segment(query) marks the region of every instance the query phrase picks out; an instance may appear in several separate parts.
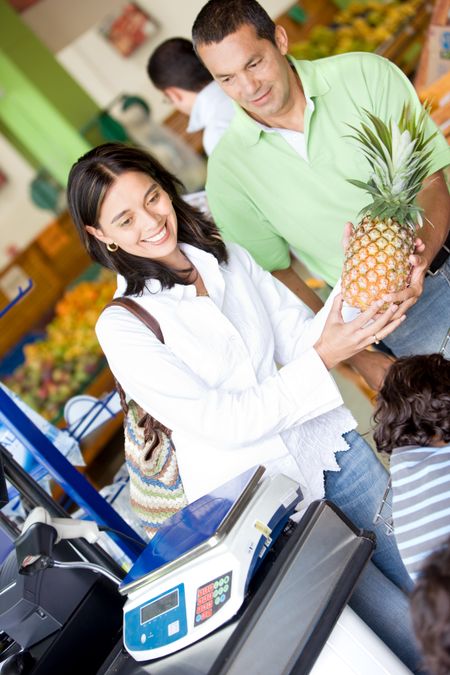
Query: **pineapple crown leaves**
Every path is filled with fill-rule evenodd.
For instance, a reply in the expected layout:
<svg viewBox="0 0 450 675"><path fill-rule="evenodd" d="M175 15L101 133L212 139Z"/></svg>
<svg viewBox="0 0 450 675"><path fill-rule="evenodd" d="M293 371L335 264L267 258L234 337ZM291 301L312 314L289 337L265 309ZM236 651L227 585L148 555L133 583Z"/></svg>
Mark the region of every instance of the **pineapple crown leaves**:
<svg viewBox="0 0 450 675"><path fill-rule="evenodd" d="M369 122L361 122L360 129L348 124L354 133L347 136L356 141L371 166L372 172L368 183L355 179L348 179L351 184L366 191L371 195L373 202L362 209L359 216L370 215L381 219L392 218L413 229L422 224L421 208L415 203L415 199L422 186L423 181L429 172L432 150L429 146L437 132L425 137L428 108L427 104L416 117L408 105L404 105L398 123L391 119L388 124L369 111L362 109Z"/></svg>

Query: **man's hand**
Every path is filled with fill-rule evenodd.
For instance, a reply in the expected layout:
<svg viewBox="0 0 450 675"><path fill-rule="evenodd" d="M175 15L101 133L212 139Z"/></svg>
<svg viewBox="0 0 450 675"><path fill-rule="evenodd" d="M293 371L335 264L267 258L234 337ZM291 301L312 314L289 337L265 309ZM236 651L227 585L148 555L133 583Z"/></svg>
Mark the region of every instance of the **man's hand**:
<svg viewBox="0 0 450 675"><path fill-rule="evenodd" d="M365 350L347 360L347 362L357 373L363 377L369 387L375 391L379 391L382 385L386 373L388 369L395 360L382 352Z"/></svg>
<svg viewBox="0 0 450 675"><path fill-rule="evenodd" d="M428 262L422 254L425 250L425 245L421 239L416 239L415 244L415 252L409 257L409 261L412 266L408 286L403 290L396 293L387 294L382 298L388 303L394 303L398 305L398 310L394 318L396 318L402 314L406 313L409 308L415 304L422 294L425 277L428 267Z"/></svg>
<svg viewBox="0 0 450 675"><path fill-rule="evenodd" d="M345 224L344 229L342 241L342 246L345 254L349 245L350 239L354 229L353 223L349 221Z"/></svg>

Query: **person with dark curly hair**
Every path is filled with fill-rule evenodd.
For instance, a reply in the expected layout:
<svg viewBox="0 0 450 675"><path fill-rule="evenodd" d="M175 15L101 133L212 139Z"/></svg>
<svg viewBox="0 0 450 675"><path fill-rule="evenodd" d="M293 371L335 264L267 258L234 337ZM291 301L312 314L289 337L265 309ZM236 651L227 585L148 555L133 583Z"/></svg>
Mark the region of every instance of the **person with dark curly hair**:
<svg viewBox="0 0 450 675"><path fill-rule="evenodd" d="M450 671L450 539L447 539L444 545L430 556L423 568L419 579L411 596L410 603L414 629L422 650L426 670L433 675L448 675Z"/></svg>
<svg viewBox="0 0 450 675"><path fill-rule="evenodd" d="M413 580L417 579L425 560L450 534L450 362L440 354L429 354L402 358L396 361L388 371L377 399L377 405L374 415L375 424L374 437L378 450L391 455L390 463L393 498L392 506L395 536L404 564Z"/></svg>

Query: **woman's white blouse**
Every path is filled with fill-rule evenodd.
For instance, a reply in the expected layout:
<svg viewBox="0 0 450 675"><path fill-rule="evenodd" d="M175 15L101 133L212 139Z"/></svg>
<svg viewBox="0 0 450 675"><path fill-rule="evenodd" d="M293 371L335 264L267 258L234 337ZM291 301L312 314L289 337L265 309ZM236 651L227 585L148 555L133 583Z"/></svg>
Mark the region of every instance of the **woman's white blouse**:
<svg viewBox="0 0 450 675"><path fill-rule="evenodd" d="M344 405L336 384L313 347L322 330L335 291L315 318L308 308L280 282L258 266L247 252L236 244L228 244L229 263L219 265L213 255L183 243L181 248L199 271L210 297L198 297L194 286L177 285L163 291L159 282L151 280L142 295L132 297L159 321L165 341L163 345L144 324L124 308L110 307L101 314L96 327L97 335L112 372L130 397L172 431L182 480L188 500L192 501L249 468L259 464L265 465L271 473L282 471L301 483L306 503L324 496L323 470L339 470L333 454L349 447L341 435L357 426L355 421ZM116 297L124 293L125 283L120 277Z"/></svg>

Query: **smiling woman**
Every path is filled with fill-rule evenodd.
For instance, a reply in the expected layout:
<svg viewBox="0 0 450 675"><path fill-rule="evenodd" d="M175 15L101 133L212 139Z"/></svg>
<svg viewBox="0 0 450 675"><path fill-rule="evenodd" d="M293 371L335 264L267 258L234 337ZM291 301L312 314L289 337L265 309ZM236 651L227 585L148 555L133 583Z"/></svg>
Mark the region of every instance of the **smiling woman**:
<svg viewBox="0 0 450 675"><path fill-rule="evenodd" d="M114 183L107 192L100 209L99 220L99 227L87 226L87 232L106 245L114 243L121 249L131 254L159 261L175 268L185 269L186 261L177 245L177 218L169 194L148 175L138 172L126 172L117 177Z"/></svg>
<svg viewBox="0 0 450 675"><path fill-rule="evenodd" d="M164 343L124 307L108 305L96 324L96 333L112 372L128 397L172 433L180 475L187 500L191 502L255 465L264 464L268 475L284 473L300 484L304 497L302 508L322 496L332 500L361 528L374 529L372 521L387 483L387 474L372 451L354 429L357 424L344 404L328 369L372 344L374 334L383 337L399 325L392 306L381 315L377 304L346 324L341 316L342 299L336 287L324 307L314 318L306 306L270 273L264 271L241 246L223 242L215 225L177 195L177 181L144 151L110 143L90 151L75 164L69 176L68 195L69 210L92 257L120 274L116 296L129 296L159 323ZM407 621L407 601L400 588L410 583L395 546L381 527L376 527L377 547L374 559L379 569L370 564L360 588L358 610L383 638L411 664L416 659Z"/></svg>
<svg viewBox="0 0 450 675"><path fill-rule="evenodd" d="M214 225L181 198L178 193L181 183L155 159L140 149L119 144L108 143L91 150L74 165L69 176L68 195L70 212L86 249L94 260L125 277L127 294L141 293L148 278L157 279L163 288L171 288L174 284L193 285L203 294L205 288L200 275L180 249L179 243L187 243L212 252L219 262L225 261L227 257L226 249Z"/></svg>

